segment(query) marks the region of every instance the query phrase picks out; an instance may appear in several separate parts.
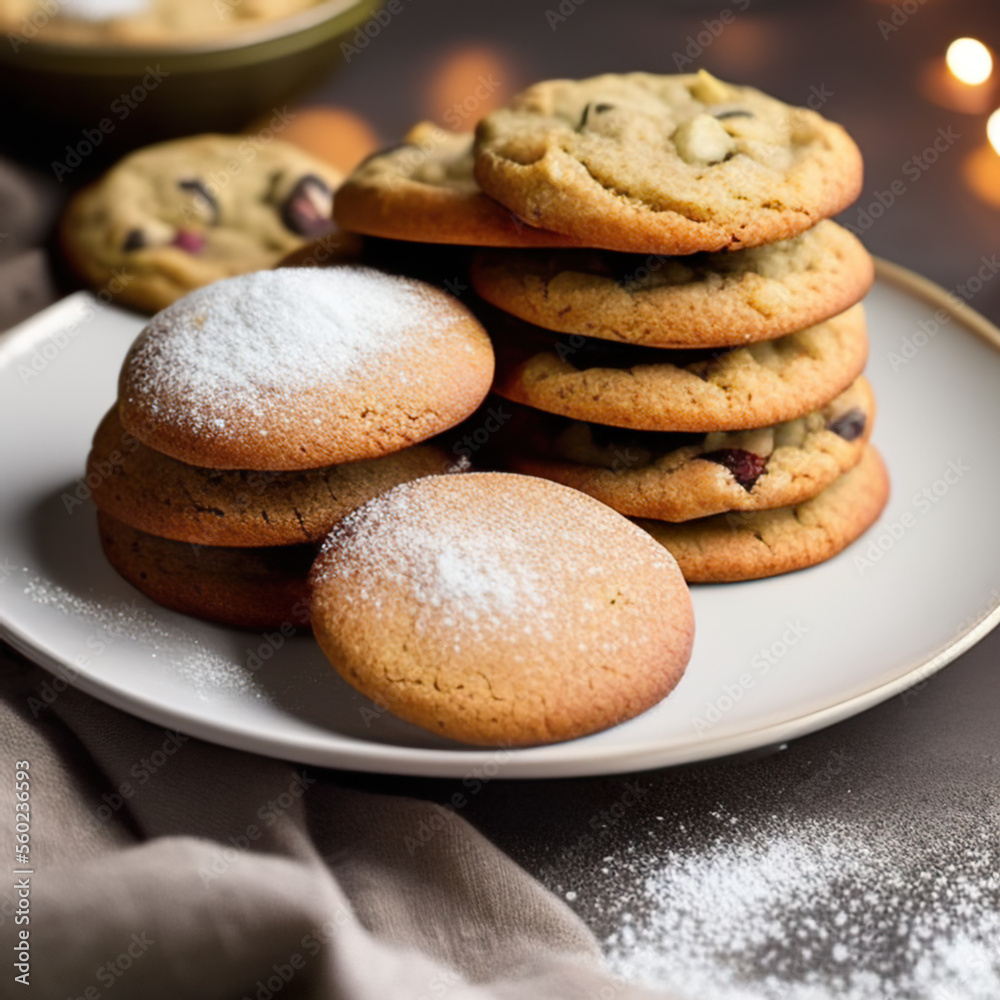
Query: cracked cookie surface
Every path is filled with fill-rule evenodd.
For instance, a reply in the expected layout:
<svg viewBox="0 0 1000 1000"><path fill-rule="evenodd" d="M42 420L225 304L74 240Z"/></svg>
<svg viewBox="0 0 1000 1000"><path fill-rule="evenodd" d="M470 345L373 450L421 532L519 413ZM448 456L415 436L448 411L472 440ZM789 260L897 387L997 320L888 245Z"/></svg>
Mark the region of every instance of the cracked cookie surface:
<svg viewBox="0 0 1000 1000"><path fill-rule="evenodd" d="M859 462L872 428L875 406L870 386L862 377L828 405L804 417L768 428L694 435L629 431L539 414L522 414L523 430L517 445L501 444L501 462L513 471L545 477L588 493L627 516L684 521L729 511L748 511L790 506L815 496Z"/></svg>
<svg viewBox="0 0 1000 1000"><path fill-rule="evenodd" d="M858 465L814 498L794 507L741 514L721 514L702 520L679 524L643 519L635 521L675 556L687 580L692 583L718 583L757 579L806 568L832 558L857 539L878 519L888 499L890 486L886 467L875 449L868 445Z"/></svg>
<svg viewBox="0 0 1000 1000"><path fill-rule="evenodd" d="M119 414L123 428L151 448L187 464L216 469L283 471L315 468L382 456L420 442L453 426L473 411L486 394L493 376L493 350L487 334L466 307L442 291L424 283L362 267L344 266L327 268L285 268L232 278L195 292L154 316L130 348L119 377Z"/></svg>
<svg viewBox="0 0 1000 1000"><path fill-rule="evenodd" d="M860 193L863 175L860 151L844 129L811 110L790 106L752 88L723 83L703 71L698 74L664 75L637 73L541 82L518 94L508 106L488 114L476 128L475 173L482 190L533 225L574 236L592 247L636 252L676 254L741 248L789 238L847 207Z"/></svg>
<svg viewBox="0 0 1000 1000"><path fill-rule="evenodd" d="M317 546L304 545L257 548L235 548L194 545L153 536L124 523L98 510L98 528L103 551L113 568L137 589L156 602L181 613L224 624L252 628L308 625L309 619L308 574Z"/></svg>
<svg viewBox="0 0 1000 1000"><path fill-rule="evenodd" d="M473 176L473 133L450 133L426 121L412 128L401 144L368 157L350 174L337 192L334 211L337 222L347 230L368 235L420 242L509 247L560 247L581 245L573 237L538 229L485 195Z"/></svg>
<svg viewBox="0 0 1000 1000"><path fill-rule="evenodd" d="M253 547L319 543L342 517L392 486L428 475L442 474L455 468L455 458L434 445L417 445L383 457L310 470L287 472L208 469L185 464L146 447L122 428L114 407L99 424L87 464L87 481L96 507L133 528L159 537L206 546Z"/></svg>
<svg viewBox="0 0 1000 1000"><path fill-rule="evenodd" d="M859 301L871 288L874 278L873 260L857 238L832 221L825 220L795 238L731 253L698 254L685 257L625 254L582 250L521 253L499 250L479 251L470 270L473 287L486 301L526 321L550 330L654 347L673 348L740 345L783 336L837 315Z"/></svg>
<svg viewBox="0 0 1000 1000"><path fill-rule="evenodd" d="M644 711L666 696L678 681L691 654L694 615L686 585L668 552L634 525L591 498L544 480L498 473L473 474L427 478L395 488L346 517L330 535L312 571L312 623L318 641L339 674L386 710L437 734L478 745L531 745L570 739L609 727Z"/></svg>
<svg viewBox="0 0 1000 1000"><path fill-rule="evenodd" d="M515 321L485 314L481 317L493 337L497 358L497 376L492 391L509 400L573 419L639 430L689 432L762 427L804 416L841 394L862 372L869 352L863 308L859 303L841 315L784 337L743 347L677 351L641 347L579 337L559 337Z"/></svg>
<svg viewBox="0 0 1000 1000"><path fill-rule="evenodd" d="M319 236L338 243L332 218L333 191L342 178L338 170L280 139L267 143L250 137L207 134L158 144L132 153L72 200L61 222L61 242L72 267L94 288L142 311L156 312L192 290L227 277L272 267L292 250Z"/></svg>

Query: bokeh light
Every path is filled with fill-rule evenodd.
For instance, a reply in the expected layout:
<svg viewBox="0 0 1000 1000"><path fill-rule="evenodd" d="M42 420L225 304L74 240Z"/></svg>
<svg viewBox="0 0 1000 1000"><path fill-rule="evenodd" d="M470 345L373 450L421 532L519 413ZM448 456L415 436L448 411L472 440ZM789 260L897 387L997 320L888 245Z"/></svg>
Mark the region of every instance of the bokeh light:
<svg viewBox="0 0 1000 1000"><path fill-rule="evenodd" d="M973 38L965 37L954 40L948 47L946 54L946 63L951 73L962 82L971 85L983 84L990 76L993 68L993 59L990 50L981 42Z"/></svg>

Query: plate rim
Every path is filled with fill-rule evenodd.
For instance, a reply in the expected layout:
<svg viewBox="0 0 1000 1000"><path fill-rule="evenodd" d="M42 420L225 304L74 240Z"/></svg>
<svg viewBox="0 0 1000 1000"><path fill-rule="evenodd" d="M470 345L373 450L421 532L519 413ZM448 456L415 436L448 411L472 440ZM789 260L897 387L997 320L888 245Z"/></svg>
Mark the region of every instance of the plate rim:
<svg viewBox="0 0 1000 1000"><path fill-rule="evenodd" d="M159 726L165 724L189 735L238 750L316 766L369 773L451 779L470 777L493 765L497 768L490 778L537 780L629 773L707 761L761 749L804 736L858 714L928 679L977 644L1000 623L1000 597L978 618L937 651L908 666L894 678L833 704L772 723L703 742L669 743L648 740L621 748L584 747L577 741L526 748L497 747L448 749L410 747L372 741L332 749L311 733L297 736L294 747L271 736L253 735L227 721L193 718L83 673L50 650L38 637L26 634L0 606L0 636L21 654L61 680L113 706ZM898 264L875 257L876 278L947 311L963 326L1000 352L1000 327L934 282ZM64 299L0 335L0 370L18 353L14 342L44 335L39 331L63 311L78 307L69 301L89 294L84 292Z"/></svg>

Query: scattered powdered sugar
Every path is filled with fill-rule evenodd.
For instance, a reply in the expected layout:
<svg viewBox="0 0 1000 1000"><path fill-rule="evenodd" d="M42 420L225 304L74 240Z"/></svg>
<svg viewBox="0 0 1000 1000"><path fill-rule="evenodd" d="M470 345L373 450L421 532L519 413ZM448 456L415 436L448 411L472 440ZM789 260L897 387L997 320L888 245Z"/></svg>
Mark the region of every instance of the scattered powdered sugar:
<svg viewBox="0 0 1000 1000"><path fill-rule="evenodd" d="M238 425L245 427L293 406L303 392L320 390L333 396L372 375L385 376L397 388L408 385L416 357L454 325L461 313L449 315L442 292L409 280L361 266L330 269L287 268L248 274L214 283L190 294L154 316L133 345L123 367L123 395L130 400L141 400L144 410L194 432L226 433L228 411L239 415ZM451 351L463 348L463 338L457 337L443 349Z"/></svg>
<svg viewBox="0 0 1000 1000"><path fill-rule="evenodd" d="M167 624L135 602L88 599L33 574L28 574L23 591L34 603L51 608L64 615L78 619L91 630L75 665L82 666L97 664L106 649L121 643L145 648L133 650L135 657L150 655L157 660L158 669L191 686L201 699L225 695L264 699L268 697L247 668L216 652L187 630Z"/></svg>
<svg viewBox="0 0 1000 1000"><path fill-rule="evenodd" d="M624 857L607 857L624 868L628 884L640 887L631 897L615 901L613 917L617 928L604 943L609 962L618 975L688 1000L996 1000L1000 997L1000 842L981 833L972 844L900 843L890 833L840 820L800 822L774 816L770 828L757 828L750 837L728 823L707 847L646 853L628 848Z"/></svg>

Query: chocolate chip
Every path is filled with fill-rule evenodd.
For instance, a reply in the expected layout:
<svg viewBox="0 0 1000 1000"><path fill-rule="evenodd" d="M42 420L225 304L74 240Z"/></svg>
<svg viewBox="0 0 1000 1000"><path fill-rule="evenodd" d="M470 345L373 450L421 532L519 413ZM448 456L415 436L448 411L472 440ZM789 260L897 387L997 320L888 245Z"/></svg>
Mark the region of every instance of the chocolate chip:
<svg viewBox="0 0 1000 1000"><path fill-rule="evenodd" d="M583 112L579 128L586 127L591 112L599 114L612 110L614 105L602 102L592 103L587 104Z"/></svg>
<svg viewBox="0 0 1000 1000"><path fill-rule="evenodd" d="M123 245L123 250L127 252L141 249L147 246L146 236L141 229L133 229L127 235Z"/></svg>
<svg viewBox="0 0 1000 1000"><path fill-rule="evenodd" d="M333 195L330 188L323 179L315 175L306 175L300 179L282 205L280 210L283 223L291 231L306 237L318 237L333 231L332 210Z"/></svg>
<svg viewBox="0 0 1000 1000"><path fill-rule="evenodd" d="M219 206L214 196L204 183L199 178L191 178L178 181L178 187L182 190L191 194L195 200L207 213L210 224L218 224L219 218Z"/></svg>
<svg viewBox="0 0 1000 1000"><path fill-rule="evenodd" d="M754 118L755 116L752 112L742 109L733 109L716 113L715 117L720 120L724 119L739 118Z"/></svg>
<svg viewBox="0 0 1000 1000"><path fill-rule="evenodd" d="M732 448L724 448L713 452L702 454L701 458L722 465L730 471L742 487L749 492L765 469L767 464L767 458L752 453L742 449Z"/></svg>
<svg viewBox="0 0 1000 1000"><path fill-rule="evenodd" d="M855 441L863 435L866 424L866 414L856 407L845 412L828 423L827 428L840 436L847 441Z"/></svg>

